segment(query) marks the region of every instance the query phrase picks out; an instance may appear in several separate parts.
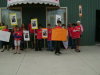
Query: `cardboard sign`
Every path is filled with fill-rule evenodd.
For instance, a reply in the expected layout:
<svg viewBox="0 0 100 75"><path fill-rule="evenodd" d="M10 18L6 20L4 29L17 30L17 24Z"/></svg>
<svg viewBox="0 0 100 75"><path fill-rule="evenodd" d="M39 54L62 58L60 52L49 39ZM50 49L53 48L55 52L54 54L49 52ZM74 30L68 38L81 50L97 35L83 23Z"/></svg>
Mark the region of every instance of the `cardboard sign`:
<svg viewBox="0 0 100 75"><path fill-rule="evenodd" d="M33 29L38 29L38 20L36 19L31 19L32 30Z"/></svg>
<svg viewBox="0 0 100 75"><path fill-rule="evenodd" d="M52 40L55 41L66 41L67 39L68 33L67 35L67 30L63 28L56 28L52 29Z"/></svg>
<svg viewBox="0 0 100 75"><path fill-rule="evenodd" d="M0 41L2 41L9 42L11 33L9 32L4 31L0 31Z"/></svg>
<svg viewBox="0 0 100 75"><path fill-rule="evenodd" d="M11 25L18 25L17 20L16 13L11 13L10 15L10 19Z"/></svg>
<svg viewBox="0 0 100 75"><path fill-rule="evenodd" d="M42 38L46 39L47 37L48 39L48 32L47 28L42 28Z"/></svg>
<svg viewBox="0 0 100 75"><path fill-rule="evenodd" d="M24 37L24 41L30 41L29 31L25 30L23 31Z"/></svg>

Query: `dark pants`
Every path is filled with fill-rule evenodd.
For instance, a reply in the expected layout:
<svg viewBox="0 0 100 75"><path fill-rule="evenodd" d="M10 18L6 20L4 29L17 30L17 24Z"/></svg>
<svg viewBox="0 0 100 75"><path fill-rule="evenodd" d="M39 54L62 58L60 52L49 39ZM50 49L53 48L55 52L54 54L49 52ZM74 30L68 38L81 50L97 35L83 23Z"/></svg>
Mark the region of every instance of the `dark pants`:
<svg viewBox="0 0 100 75"><path fill-rule="evenodd" d="M27 48L27 44L26 41L22 40L21 41L21 45L20 46L21 50L25 50L23 49Z"/></svg>
<svg viewBox="0 0 100 75"><path fill-rule="evenodd" d="M31 48L34 48L34 33L30 33L30 38Z"/></svg>
<svg viewBox="0 0 100 75"><path fill-rule="evenodd" d="M0 41L0 48L2 48L2 41Z"/></svg>
<svg viewBox="0 0 100 75"><path fill-rule="evenodd" d="M8 45L9 47L9 42L2 41L2 46L5 46L7 48Z"/></svg>
<svg viewBox="0 0 100 75"><path fill-rule="evenodd" d="M61 42L60 41L56 41L55 44L56 44L55 47L56 45L55 50L55 54L58 53L60 53L60 47L61 43L60 45Z"/></svg>
<svg viewBox="0 0 100 75"><path fill-rule="evenodd" d="M38 51L42 50L42 39L36 39L36 41L35 50L37 51L40 50Z"/></svg>
<svg viewBox="0 0 100 75"><path fill-rule="evenodd" d="M80 38L76 38L78 39L73 39L73 46L75 49L77 48L75 47L80 45Z"/></svg>
<svg viewBox="0 0 100 75"><path fill-rule="evenodd" d="M73 39L70 37L69 37L68 41L68 45L71 49L73 44Z"/></svg>
<svg viewBox="0 0 100 75"><path fill-rule="evenodd" d="M51 50L49 51L53 50L52 41L47 41L48 43L48 50Z"/></svg>

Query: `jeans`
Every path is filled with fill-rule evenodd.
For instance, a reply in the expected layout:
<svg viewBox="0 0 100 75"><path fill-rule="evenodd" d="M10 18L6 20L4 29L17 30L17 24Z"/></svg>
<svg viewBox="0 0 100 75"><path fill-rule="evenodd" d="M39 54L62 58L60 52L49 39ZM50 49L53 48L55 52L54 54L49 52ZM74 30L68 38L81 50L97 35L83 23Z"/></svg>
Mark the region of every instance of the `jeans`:
<svg viewBox="0 0 100 75"><path fill-rule="evenodd" d="M53 50L53 48L52 41L47 41L48 45L48 50Z"/></svg>

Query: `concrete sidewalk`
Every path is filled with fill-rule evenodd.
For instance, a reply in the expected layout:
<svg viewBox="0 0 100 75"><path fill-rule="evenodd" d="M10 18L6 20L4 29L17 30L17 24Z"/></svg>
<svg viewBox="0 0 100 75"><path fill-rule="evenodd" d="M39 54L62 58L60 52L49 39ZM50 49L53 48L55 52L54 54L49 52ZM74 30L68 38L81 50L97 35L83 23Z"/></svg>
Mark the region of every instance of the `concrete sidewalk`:
<svg viewBox="0 0 100 75"><path fill-rule="evenodd" d="M68 51L62 50L62 52L63 54L59 56L55 55L54 52L45 51L45 50L40 52L40 51L37 52L30 50L29 49L23 52L21 53L23 54L17 54L15 55L11 52L13 51L6 51L2 53L0 51L0 75L100 75L100 46L85 46L81 47L81 52L79 53L77 53L73 50L69 49Z"/></svg>

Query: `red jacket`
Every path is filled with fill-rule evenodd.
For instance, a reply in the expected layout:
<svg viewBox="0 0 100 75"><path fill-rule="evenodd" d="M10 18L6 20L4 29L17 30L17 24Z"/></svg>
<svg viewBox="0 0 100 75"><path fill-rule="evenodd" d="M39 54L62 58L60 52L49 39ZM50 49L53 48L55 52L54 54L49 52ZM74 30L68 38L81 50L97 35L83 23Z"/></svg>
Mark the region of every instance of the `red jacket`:
<svg viewBox="0 0 100 75"><path fill-rule="evenodd" d="M47 40L50 41L51 41L52 31L52 29L48 29L48 36Z"/></svg>
<svg viewBox="0 0 100 75"><path fill-rule="evenodd" d="M28 26L30 33L34 33L34 28L33 30L31 24L28 25Z"/></svg>
<svg viewBox="0 0 100 75"><path fill-rule="evenodd" d="M18 31L14 32L13 36L14 34L14 39L17 40L21 40L22 38L22 32L21 31Z"/></svg>
<svg viewBox="0 0 100 75"><path fill-rule="evenodd" d="M72 30L72 37L73 39L80 38L81 32L81 27L79 26L75 26Z"/></svg>
<svg viewBox="0 0 100 75"><path fill-rule="evenodd" d="M42 39L42 29L37 29L36 31L37 37L36 35L36 39Z"/></svg>
<svg viewBox="0 0 100 75"><path fill-rule="evenodd" d="M72 37L72 33L73 27L68 27L68 34L71 38Z"/></svg>

